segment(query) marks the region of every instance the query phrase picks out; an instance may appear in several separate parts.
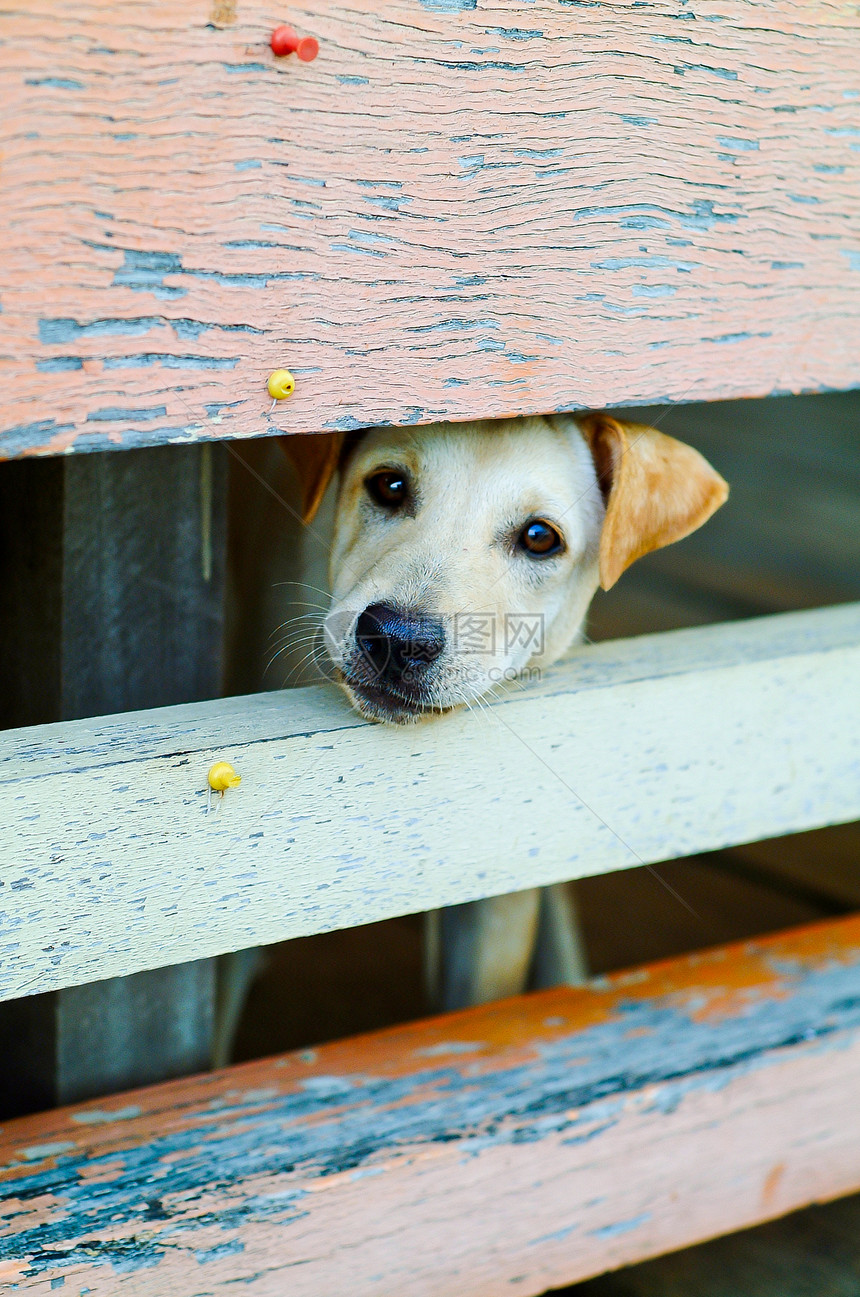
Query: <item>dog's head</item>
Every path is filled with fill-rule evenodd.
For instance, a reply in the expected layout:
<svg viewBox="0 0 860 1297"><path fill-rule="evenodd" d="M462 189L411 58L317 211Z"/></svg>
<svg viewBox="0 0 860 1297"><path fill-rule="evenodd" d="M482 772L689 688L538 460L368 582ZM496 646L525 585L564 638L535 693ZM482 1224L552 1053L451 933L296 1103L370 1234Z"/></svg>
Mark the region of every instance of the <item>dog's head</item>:
<svg viewBox="0 0 860 1297"><path fill-rule="evenodd" d="M501 681L554 661L576 637L598 584L608 589L637 557L691 533L727 499L727 484L696 451L653 429L595 414L578 420L567 416L372 430L350 443L338 434L283 439L302 479L304 516L309 522L338 466L341 474L330 569L332 601L325 628L325 644L336 674L356 708L372 719L403 723L476 701Z"/></svg>

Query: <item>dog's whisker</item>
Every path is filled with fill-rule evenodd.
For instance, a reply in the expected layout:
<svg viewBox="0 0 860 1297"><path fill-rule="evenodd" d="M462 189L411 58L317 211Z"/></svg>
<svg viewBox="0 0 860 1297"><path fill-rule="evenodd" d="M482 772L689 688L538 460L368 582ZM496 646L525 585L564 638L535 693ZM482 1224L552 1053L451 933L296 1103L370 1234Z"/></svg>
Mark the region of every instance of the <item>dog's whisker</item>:
<svg viewBox="0 0 860 1297"><path fill-rule="evenodd" d="M304 638L300 640L290 640L273 649L269 665L283 655L301 650L310 651L316 648L316 637L312 638Z"/></svg>
<svg viewBox="0 0 860 1297"><path fill-rule="evenodd" d="M303 658L289 670L282 684L282 688L286 687L291 679L299 675L305 668L309 662L316 660L316 650L314 649L305 654Z"/></svg>
<svg viewBox="0 0 860 1297"><path fill-rule="evenodd" d="M270 634L269 638L274 639L276 635L284 638L293 634L293 628L296 628L296 634L304 632L310 627L319 630L323 628L324 619L314 612L303 612L297 617L288 617L287 621L282 621Z"/></svg>
<svg viewBox="0 0 860 1297"><path fill-rule="evenodd" d="M320 613L324 613L328 611L329 605L311 601L289 599L290 606L302 608L308 608Z"/></svg>
<svg viewBox="0 0 860 1297"><path fill-rule="evenodd" d="M322 624L325 619L319 615L321 610L313 611L295 614L287 618L274 628L272 634L298 622L313 620Z"/></svg>
<svg viewBox="0 0 860 1297"><path fill-rule="evenodd" d="M312 650L316 650L318 643L318 639L316 635L304 636L297 638L288 637L284 642L277 646L273 646L273 653L270 659L269 666L273 662L280 656L285 653L302 649Z"/></svg>
<svg viewBox="0 0 860 1297"><path fill-rule="evenodd" d="M278 588L290 586L294 586L306 590L316 592L328 599L332 596L330 591L314 585L305 581L285 580L272 583L272 588Z"/></svg>
<svg viewBox="0 0 860 1297"><path fill-rule="evenodd" d="M271 646L272 653L276 656L292 650L307 649L314 647L317 643L317 637L315 636L305 636L295 639L291 637L279 644Z"/></svg>
<svg viewBox="0 0 860 1297"><path fill-rule="evenodd" d="M484 727L492 728L492 721L489 715L491 709L483 698L474 698L474 708L467 703L468 710L477 716Z"/></svg>
<svg viewBox="0 0 860 1297"><path fill-rule="evenodd" d="M316 629L323 629L325 619L315 613L310 613L287 619L274 628L270 637L282 633L291 633L301 634Z"/></svg>
<svg viewBox="0 0 860 1297"><path fill-rule="evenodd" d="M298 613L287 617L276 626L271 633L275 634L279 631L299 622L317 622L320 626L324 623L325 617L321 615L321 610L311 610L313 611Z"/></svg>
<svg viewBox="0 0 860 1297"><path fill-rule="evenodd" d="M315 633L313 636L304 636L298 639L290 638L275 651L270 658L263 673L263 679L276 660L285 653L295 650L307 649L302 663L319 651L318 637Z"/></svg>

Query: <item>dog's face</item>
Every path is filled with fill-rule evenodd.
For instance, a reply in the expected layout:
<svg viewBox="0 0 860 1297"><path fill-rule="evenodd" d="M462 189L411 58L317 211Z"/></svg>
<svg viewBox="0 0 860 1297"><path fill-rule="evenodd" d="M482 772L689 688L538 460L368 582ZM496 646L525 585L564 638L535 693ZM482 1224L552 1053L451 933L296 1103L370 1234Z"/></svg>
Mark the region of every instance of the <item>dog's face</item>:
<svg viewBox="0 0 860 1297"><path fill-rule="evenodd" d="M581 422L564 416L402 429L374 429L362 437L342 461L330 571L332 603L325 627L325 643L338 679L359 711L374 720L403 723L469 704L489 693L496 684L554 661L577 636L598 584L609 585L634 557L693 529L725 499L725 484L696 452L649 429L626 428L606 418ZM290 438L286 448L295 456L299 442L320 442L301 463L311 512L337 462L338 446L323 447L320 438Z"/></svg>
<svg viewBox="0 0 860 1297"><path fill-rule="evenodd" d="M332 605L327 624L327 647L351 699L364 714L387 721L405 721L467 703L488 693L495 684L559 654L575 635L598 583L598 550L604 506L591 453L576 429L560 430L541 418L498 424L374 430L359 443L343 467L331 564Z"/></svg>

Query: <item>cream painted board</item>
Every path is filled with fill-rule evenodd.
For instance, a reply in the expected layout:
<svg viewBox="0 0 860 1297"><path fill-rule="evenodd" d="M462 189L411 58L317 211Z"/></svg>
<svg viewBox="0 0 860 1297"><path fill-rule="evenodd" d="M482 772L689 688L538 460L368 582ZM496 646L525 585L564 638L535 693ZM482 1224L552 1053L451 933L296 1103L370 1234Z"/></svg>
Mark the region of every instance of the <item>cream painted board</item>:
<svg viewBox="0 0 860 1297"><path fill-rule="evenodd" d="M489 709L402 729L367 725L327 686L14 731L0 735L0 996L8 998L563 879L593 874L860 817L860 604L583 647L533 687L511 690ZM244 780L216 812L206 814L205 772L217 757L232 760Z"/></svg>

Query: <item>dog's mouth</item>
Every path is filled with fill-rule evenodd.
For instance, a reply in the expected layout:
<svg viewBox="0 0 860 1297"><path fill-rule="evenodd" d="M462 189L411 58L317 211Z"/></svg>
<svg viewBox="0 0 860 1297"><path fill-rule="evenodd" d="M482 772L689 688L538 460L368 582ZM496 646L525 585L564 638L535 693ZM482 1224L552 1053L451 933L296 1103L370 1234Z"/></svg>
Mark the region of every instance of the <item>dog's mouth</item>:
<svg viewBox="0 0 860 1297"><path fill-rule="evenodd" d="M368 718L389 723L409 723L431 715L438 715L452 710L454 705L442 705L404 693L390 685L379 682L371 683L354 679L341 672L341 682L348 690L359 710Z"/></svg>

